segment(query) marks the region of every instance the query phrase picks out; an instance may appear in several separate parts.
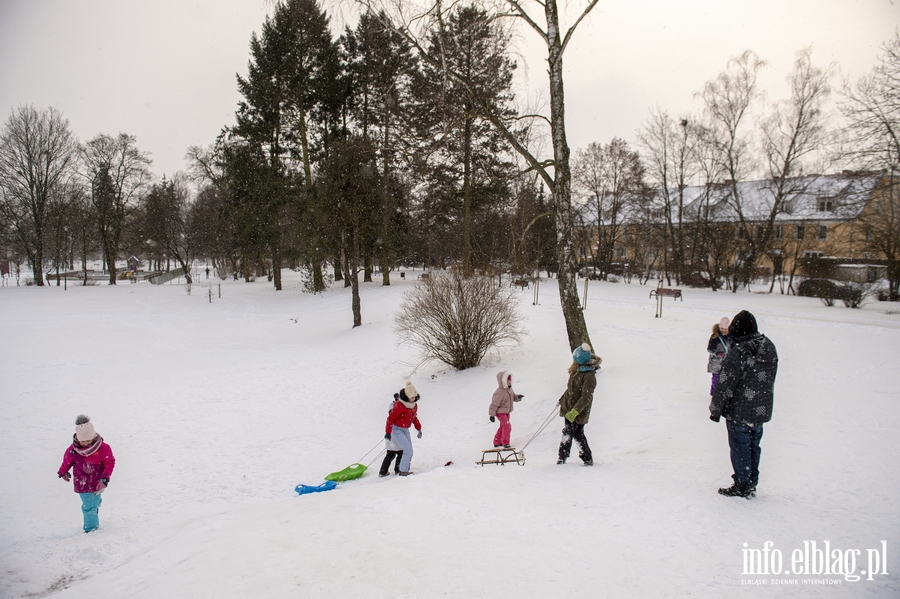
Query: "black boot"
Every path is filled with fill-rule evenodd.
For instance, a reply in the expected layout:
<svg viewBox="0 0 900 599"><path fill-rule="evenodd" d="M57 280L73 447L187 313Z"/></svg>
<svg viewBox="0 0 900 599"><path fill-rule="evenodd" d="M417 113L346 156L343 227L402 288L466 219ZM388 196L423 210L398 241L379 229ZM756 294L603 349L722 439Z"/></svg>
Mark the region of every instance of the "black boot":
<svg viewBox="0 0 900 599"><path fill-rule="evenodd" d="M755 487L745 484L734 483L731 487L718 489L718 493L724 496L733 497L742 497L749 500L755 496Z"/></svg>
<svg viewBox="0 0 900 599"><path fill-rule="evenodd" d="M396 452L388 450L380 468L379 475L380 477L384 477L388 476L388 472L392 461L393 461Z"/></svg>

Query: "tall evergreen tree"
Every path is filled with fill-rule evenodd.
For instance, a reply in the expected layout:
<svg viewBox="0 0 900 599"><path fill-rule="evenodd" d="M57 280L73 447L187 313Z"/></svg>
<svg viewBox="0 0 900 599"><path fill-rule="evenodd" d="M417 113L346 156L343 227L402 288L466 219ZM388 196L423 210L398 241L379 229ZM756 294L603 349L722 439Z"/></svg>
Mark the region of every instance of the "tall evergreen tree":
<svg viewBox="0 0 900 599"><path fill-rule="evenodd" d="M421 80L416 86L422 106L427 135L435 139L429 154L433 157L430 166L436 180L451 184L443 193L452 195L457 208L452 212L458 215L463 269L466 274L473 273L473 216L509 196L505 178L515 169L503 157L508 151L505 138L488 120L486 112L503 121L515 115L512 105L512 77L516 65L509 57L509 37L485 11L474 6L463 6L453 10L429 36L426 51L429 56L440 57L440 61L426 61L423 65ZM447 77L447 71L454 73L455 77Z"/></svg>
<svg viewBox="0 0 900 599"><path fill-rule="evenodd" d="M355 30L348 30L342 38L350 84L348 99L354 130L364 137L370 139L376 148L381 176L380 201L376 204L372 219L373 229L370 239L376 244L382 268L382 284L390 285L390 267L397 256L398 238L396 224L398 167L407 164L415 142L411 128L407 126L411 111L414 76L417 63L406 39L394 28L385 14L368 12L362 15Z"/></svg>
<svg viewBox="0 0 900 599"><path fill-rule="evenodd" d="M339 68L337 47L331 36L327 16L315 0L287 0L277 4L272 16L266 18L259 36L254 33L251 39L251 57L246 78L238 76L238 87L244 99L240 102L234 133L260 149L268 162L265 175L255 181L267 181L271 186L267 192L254 195L255 199L265 203L260 209L276 221L264 229L269 236L265 241L271 253L275 287L281 290L282 242L282 220L287 204L297 203L305 196L296 190L292 180L299 179L308 192L313 184L310 126L314 110L324 111L334 103L327 94L333 91Z"/></svg>

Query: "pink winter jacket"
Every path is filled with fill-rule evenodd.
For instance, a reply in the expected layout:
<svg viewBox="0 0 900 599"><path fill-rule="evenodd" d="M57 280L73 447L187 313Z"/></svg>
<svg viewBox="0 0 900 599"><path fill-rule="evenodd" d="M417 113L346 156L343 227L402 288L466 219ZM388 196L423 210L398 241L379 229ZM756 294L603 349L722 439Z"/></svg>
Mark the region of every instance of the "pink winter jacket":
<svg viewBox="0 0 900 599"><path fill-rule="evenodd" d="M100 446L96 451L87 456L79 454L76 450L74 444L69 446L64 455L63 461L58 471L58 475L62 476L72 470L74 481L74 492L79 493L92 493L99 490L101 478L110 479L115 465L115 458L109 445L100 438Z"/></svg>
<svg viewBox="0 0 900 599"><path fill-rule="evenodd" d="M492 401L489 408L489 416L495 416L498 414L508 414L512 412L514 407L513 403L521 400L511 387L506 387L506 380L509 373L505 371L497 373L498 386L492 397Z"/></svg>

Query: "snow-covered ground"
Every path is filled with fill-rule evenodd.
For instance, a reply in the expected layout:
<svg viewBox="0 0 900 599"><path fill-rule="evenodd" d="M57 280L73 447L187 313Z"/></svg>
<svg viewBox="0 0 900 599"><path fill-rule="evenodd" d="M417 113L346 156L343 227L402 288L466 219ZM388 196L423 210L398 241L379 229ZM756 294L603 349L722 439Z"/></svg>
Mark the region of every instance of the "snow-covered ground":
<svg viewBox="0 0 900 599"><path fill-rule="evenodd" d="M512 370L515 390L526 396L512 414L513 443L522 447L555 408L570 362L555 281L542 281L539 305L532 305L533 290L519 291L528 334L522 345L491 356L481 367L459 372L421 360L393 332L393 313L416 277L362 285L363 327L351 329L350 292L339 285L322 295L303 294L298 276L285 270L285 291L275 292L269 283L221 282L201 281L188 296L184 284L0 288L0 418L8 457L0 462L0 597L160 598L433 597L900 597L900 479L896 472L900 450L900 305L874 301L858 310L824 306L818 299L685 289L683 302L666 299L663 318L657 320L647 286L591 282L585 317L603 364L588 433L596 466L555 465L561 418L528 446L525 466L475 466L496 431L486 414L498 370ZM758 498L751 501L719 496L715 489L731 483L725 425L710 422L705 348L711 324L742 309L751 310L780 353L774 419L765 428ZM330 492L298 496L294 485L320 483L325 475L378 453L390 398L408 377L419 387L424 438L414 441L413 477L379 479L373 471ZM101 529L92 535L82 534L79 496L55 475L79 413L87 413L115 452L118 463L100 513ZM806 552L826 543L857 576L805 574ZM769 541L768 563L783 569L780 575L747 575L745 559ZM868 558L886 553L887 563L870 576Z"/></svg>

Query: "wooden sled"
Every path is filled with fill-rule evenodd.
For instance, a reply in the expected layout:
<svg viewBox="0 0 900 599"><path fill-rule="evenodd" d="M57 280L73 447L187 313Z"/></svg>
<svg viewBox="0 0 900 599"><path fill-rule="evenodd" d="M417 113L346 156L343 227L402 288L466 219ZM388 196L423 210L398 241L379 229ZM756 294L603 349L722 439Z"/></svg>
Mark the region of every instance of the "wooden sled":
<svg viewBox="0 0 900 599"><path fill-rule="evenodd" d="M482 465L489 464L497 464L504 465L513 461L519 465L524 465L525 461L525 456L523 451L517 451L516 448L507 448L500 447L483 450L483 455L481 460L475 463Z"/></svg>

